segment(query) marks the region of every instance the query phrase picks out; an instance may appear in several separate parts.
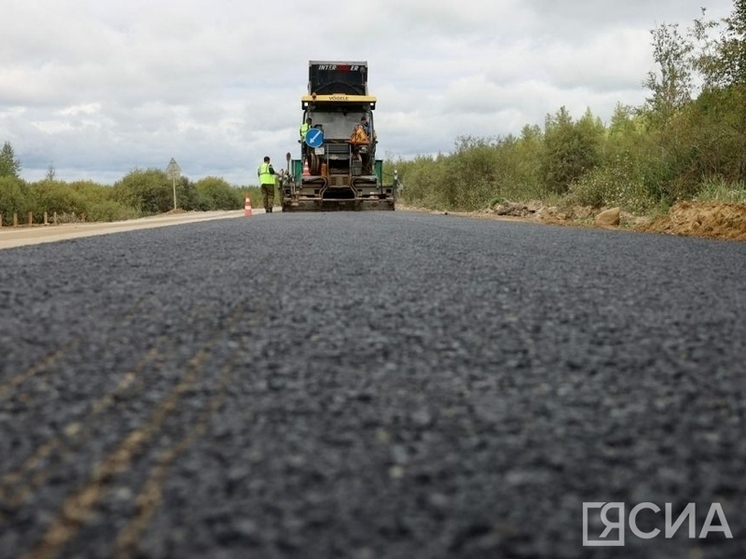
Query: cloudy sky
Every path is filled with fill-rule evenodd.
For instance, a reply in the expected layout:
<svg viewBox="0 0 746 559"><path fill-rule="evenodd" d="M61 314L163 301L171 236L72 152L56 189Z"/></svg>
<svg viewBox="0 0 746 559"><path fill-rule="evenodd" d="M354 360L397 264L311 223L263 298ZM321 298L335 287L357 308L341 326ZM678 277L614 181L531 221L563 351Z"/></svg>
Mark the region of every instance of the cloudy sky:
<svg viewBox="0 0 746 559"><path fill-rule="evenodd" d="M525 124L543 125L545 115L565 106L576 119L588 108L607 122L616 103L640 105L647 94L640 84L653 68L649 31L660 24L678 22L687 28L705 6L709 17L718 19L732 12L733 0L373 0L366 2L317 2L282 0L252 3L236 0L2 0L0 23L0 143L10 141L23 166L22 178L38 181L52 164L60 180L90 179L110 185L135 168L165 168L173 156L190 180L219 175L235 185L252 184L259 161L265 154L281 165L288 150L297 156L297 129L301 119L300 96L306 92L308 60L363 60L369 63L369 88L379 99L375 115L380 157L393 158L452 151L457 136L491 137L519 132Z"/></svg>

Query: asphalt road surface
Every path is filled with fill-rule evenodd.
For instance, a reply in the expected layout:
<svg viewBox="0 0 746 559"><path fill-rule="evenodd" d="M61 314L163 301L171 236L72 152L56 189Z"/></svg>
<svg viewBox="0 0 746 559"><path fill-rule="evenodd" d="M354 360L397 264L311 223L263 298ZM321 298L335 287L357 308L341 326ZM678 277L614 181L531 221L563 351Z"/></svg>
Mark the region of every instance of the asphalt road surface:
<svg viewBox="0 0 746 559"><path fill-rule="evenodd" d="M746 558L746 244L401 212L255 215L0 250L0 558L321 558L380 559L628 557L693 559ZM624 547L584 547L584 503L624 503L623 529L608 529L604 543L624 535ZM599 505L587 505L586 537L592 544L605 530ZM606 523L613 525L621 505L606 505ZM666 504L677 530L665 538Z"/></svg>

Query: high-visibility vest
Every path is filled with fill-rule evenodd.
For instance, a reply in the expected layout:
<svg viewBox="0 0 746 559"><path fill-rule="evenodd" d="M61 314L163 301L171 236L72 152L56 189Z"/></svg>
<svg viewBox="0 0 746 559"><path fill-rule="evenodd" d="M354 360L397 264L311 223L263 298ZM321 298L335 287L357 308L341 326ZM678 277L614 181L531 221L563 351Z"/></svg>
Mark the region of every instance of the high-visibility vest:
<svg viewBox="0 0 746 559"><path fill-rule="evenodd" d="M260 185L268 184L275 185L275 176L270 171L271 163L263 163L258 167L258 172L260 183Z"/></svg>
<svg viewBox="0 0 746 559"><path fill-rule="evenodd" d="M369 138L366 132L365 127L361 124L357 124L350 138L350 142L362 144L369 143Z"/></svg>
<svg viewBox="0 0 746 559"><path fill-rule="evenodd" d="M306 123L303 123L300 128L300 136L304 141L307 131L310 129L310 125Z"/></svg>

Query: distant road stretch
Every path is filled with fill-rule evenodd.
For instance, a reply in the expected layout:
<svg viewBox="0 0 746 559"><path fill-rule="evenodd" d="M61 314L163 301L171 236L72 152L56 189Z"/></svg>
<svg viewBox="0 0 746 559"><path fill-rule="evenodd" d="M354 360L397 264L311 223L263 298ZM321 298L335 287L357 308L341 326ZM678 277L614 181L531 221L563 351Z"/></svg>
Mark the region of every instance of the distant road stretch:
<svg viewBox="0 0 746 559"><path fill-rule="evenodd" d="M113 222L97 222L40 226L41 225L12 227L5 226L0 229L0 249L17 247L83 237L173 225L244 216L244 210L233 211L192 212ZM253 213L264 213L264 209L251 211Z"/></svg>

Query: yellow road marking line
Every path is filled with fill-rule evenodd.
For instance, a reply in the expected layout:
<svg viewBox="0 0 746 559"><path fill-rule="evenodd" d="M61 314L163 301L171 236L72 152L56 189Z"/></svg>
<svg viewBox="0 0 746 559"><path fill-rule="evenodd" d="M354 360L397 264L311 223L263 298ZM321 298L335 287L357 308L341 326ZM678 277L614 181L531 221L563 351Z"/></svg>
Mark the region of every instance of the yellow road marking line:
<svg viewBox="0 0 746 559"><path fill-rule="evenodd" d="M117 559L126 559L131 556L137 544L162 502L163 491L168 471L173 462L193 444L200 437L205 433L210 421L224 399L228 382L235 365L236 359L245 349L245 343L237 350L221 372L218 388L209 405L202 413L195 427L189 432L164 455L153 469L150 475L136 499L137 512L125 528L121 530L117 537L113 556Z"/></svg>
<svg viewBox="0 0 746 559"><path fill-rule="evenodd" d="M91 412L79 421L70 422L63 430L61 435L57 436L41 445L32 456L27 459L19 469L5 474L0 482L0 500L8 499L6 505L14 509L18 507L31 495L33 490L48 479L48 475L43 476L35 475L32 482L23 487L17 488L14 494L10 495L15 486L31 471L35 469L54 451L62 447L67 442L83 442L74 440L81 434L81 423L91 419L113 405L115 396L123 392L133 384L142 370L160 354L158 348L153 348L140 360L132 370L127 372L114 390L100 398L93 406Z"/></svg>
<svg viewBox="0 0 746 559"><path fill-rule="evenodd" d="M41 371L50 367L60 358L79 345L82 341L78 339L67 344L61 348L53 352L33 366L24 372L17 375L5 383L0 384L0 398L2 398L12 390L31 378Z"/></svg>
<svg viewBox="0 0 746 559"><path fill-rule="evenodd" d="M75 538L82 526L91 518L93 511L111 480L124 471L141 451L146 443L155 436L167 418L177 407L182 395L192 387L199 375L204 361L217 340L225 332L221 331L193 356L188 363L188 373L170 393L167 397L159 402L144 425L130 432L120 444L102 460L93 467L93 471L86 484L80 489L65 499L60 511L45 532L37 546L29 552L23 555L21 559L52 559L58 556L65 545ZM226 319L229 324L235 320L240 312L238 308Z"/></svg>
<svg viewBox="0 0 746 559"><path fill-rule="evenodd" d="M49 559L57 556L61 551L63 546L74 538L84 523L91 517L93 509L100 499L107 483L130 466L133 459L142 451L143 447L159 430L168 416L176 409L179 399L197 381L198 369L208 352L204 347L190 362L190 371L162 402L151 412L151 416L144 426L134 430L104 459L94 466L93 472L85 486L64 500L61 512L53 521L43 536L39 545L24 557L31 559Z"/></svg>
<svg viewBox="0 0 746 559"><path fill-rule="evenodd" d="M158 347L164 341L170 338L166 334L159 337L152 349L137 363L133 369L125 373L122 379L112 392L106 394L93 404L91 411L79 421L70 422L63 429L61 434L41 445L32 456L28 458L20 468L14 471L6 473L0 481L0 501L8 499L14 485L18 484L22 478L35 468L54 451L62 447L64 442L75 442L79 444L88 439L74 440L81 434L81 421L88 420L105 411L113 405L115 396L124 392L138 380L140 374L148 364L160 355L160 351ZM35 489L45 482L51 474L51 467L44 471L38 472L26 486L18 488L12 498L4 504L15 509L22 505ZM187 324L192 324L198 319L205 305L201 303L187 319ZM148 300L155 296L149 296L140 300L128 311L127 316L131 315ZM0 513L0 525L7 519Z"/></svg>

